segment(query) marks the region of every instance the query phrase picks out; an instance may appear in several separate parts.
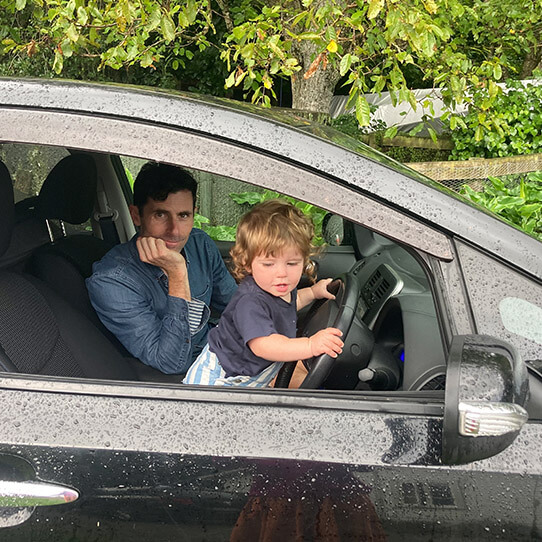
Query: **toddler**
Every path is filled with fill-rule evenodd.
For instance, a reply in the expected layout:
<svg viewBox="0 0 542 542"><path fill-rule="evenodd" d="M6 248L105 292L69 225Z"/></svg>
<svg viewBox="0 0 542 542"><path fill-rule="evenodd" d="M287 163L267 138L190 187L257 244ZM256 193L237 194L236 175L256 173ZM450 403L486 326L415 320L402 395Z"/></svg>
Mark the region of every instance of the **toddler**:
<svg viewBox="0 0 542 542"><path fill-rule="evenodd" d="M257 205L240 220L236 236L236 242L231 251L234 277L242 282L221 316L218 326L210 330L207 345L187 373L183 382L189 384L260 387L269 386L284 362L291 362L325 354L335 357L342 352L341 332L334 328L323 329L310 337L296 338L297 310L320 298L335 298L326 288L331 279L321 280L309 287L298 290L297 286L304 271L312 279L315 272L310 260L314 230L311 220L293 205L281 200L272 200Z"/></svg>

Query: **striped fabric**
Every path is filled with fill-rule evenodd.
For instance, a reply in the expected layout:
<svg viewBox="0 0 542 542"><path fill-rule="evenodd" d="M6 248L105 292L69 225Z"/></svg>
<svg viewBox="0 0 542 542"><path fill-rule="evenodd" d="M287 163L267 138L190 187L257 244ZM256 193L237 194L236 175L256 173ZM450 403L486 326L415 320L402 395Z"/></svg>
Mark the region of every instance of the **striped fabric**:
<svg viewBox="0 0 542 542"><path fill-rule="evenodd" d="M278 373L283 364L279 362L271 362L267 368L257 375L253 376L246 376L242 375L227 377L217 358L216 354L210 351L207 344L204 349L190 368L183 381L184 384L212 385L227 386L238 386L260 388L267 387Z"/></svg>
<svg viewBox="0 0 542 542"><path fill-rule="evenodd" d="M187 301L188 309L188 317L190 333L192 335L196 334L200 330L202 326L202 317L206 306L205 303L197 299L192 299L191 301Z"/></svg>

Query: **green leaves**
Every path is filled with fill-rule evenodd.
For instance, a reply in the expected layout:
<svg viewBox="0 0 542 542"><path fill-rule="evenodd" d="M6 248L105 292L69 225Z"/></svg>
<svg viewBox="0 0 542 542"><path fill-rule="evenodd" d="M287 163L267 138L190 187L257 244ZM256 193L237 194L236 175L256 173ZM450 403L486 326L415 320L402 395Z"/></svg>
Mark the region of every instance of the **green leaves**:
<svg viewBox="0 0 542 542"><path fill-rule="evenodd" d="M209 0L172 0L166 4L148 0L34 0L34 8L29 12L26 0L16 0L12 8L18 11L25 10L25 17L29 18L26 26L17 33L19 40L15 47L18 52L26 50L34 52L37 48L51 55L53 71L58 74L63 71L67 59L73 56L82 56L101 59L100 68L107 66L117 69L135 64L145 67L155 68L155 64L175 49L175 56L185 56L185 45L206 43L205 34L214 28L208 14L210 10ZM12 0L0 0L1 7ZM26 36L32 37L27 43L23 42Z"/></svg>
<svg viewBox="0 0 542 542"><path fill-rule="evenodd" d="M163 36L166 42L171 42L175 37L176 32L175 25L169 14L164 14L161 19L161 23L160 24Z"/></svg>
<svg viewBox="0 0 542 542"><path fill-rule="evenodd" d="M194 221L194 226L197 228L203 229L211 238L217 241L235 241L236 227L234 226L227 226L223 225L211 226L208 218L195 212Z"/></svg>
<svg viewBox="0 0 542 542"><path fill-rule="evenodd" d="M340 68L339 66L340 75L342 76L346 75L349 71L352 65L352 63L357 61L358 59L357 57L349 53L348 53L343 56L343 57L340 62Z"/></svg>
<svg viewBox="0 0 542 542"><path fill-rule="evenodd" d="M356 117L361 127L362 126L368 126L370 123L370 107L368 103L366 98L362 95L358 94L356 101Z"/></svg>
<svg viewBox="0 0 542 542"><path fill-rule="evenodd" d="M488 178L489 182L482 191L476 191L467 185L462 188L461 193L475 203L484 207L516 225L528 233L538 237L542 242L542 173L531 173L524 179L513 178L505 180L494 177Z"/></svg>
<svg viewBox="0 0 542 542"><path fill-rule="evenodd" d="M151 73L159 71L166 77L179 78L195 52L209 50L207 55L226 64L213 69L210 61L192 80L205 91L211 90L202 83L208 72L225 75L211 91L220 94L225 89L240 88L245 98L269 106L275 96L276 83L284 78L299 77L308 85L324 72L331 88L341 77L350 96L349 102L360 124L369 126L371 113L363 94L392 91L394 100L409 102L414 109L418 106L410 89L413 73L425 84L442 88L447 107L469 101L476 102L473 110L489 113L484 121L449 115L450 127L457 137L459 152L482 151L499 156L509 153L533 152L542 145L540 104L509 108L521 120L522 128L513 124L512 115L500 105L502 91L497 84L505 73L511 73L527 51L535 51L540 37L538 30L542 25L541 0L527 0L529 9L516 0L363 0L347 3L342 0L285 0L281 2L256 2L252 0L233 0L213 3L209 0L56 0L0 0L0 30L2 53L30 57L39 51L57 74L77 63L76 58L94 59L104 78L108 68L118 69L136 66L149 70L148 81L157 85L158 78ZM20 25L13 29L3 21L21 20ZM460 133L464 126L471 130L467 137ZM532 119L524 118L525 112L533 113ZM19 18L12 18L16 12L22 12Z"/></svg>
<svg viewBox="0 0 542 542"><path fill-rule="evenodd" d="M76 28L75 24L71 23L66 30L66 35L70 41L75 42L79 39L79 33Z"/></svg>
<svg viewBox="0 0 542 542"><path fill-rule="evenodd" d="M162 19L162 14L160 9L158 5L156 5L150 9L144 18L141 19L144 21L144 30L147 34L151 32L158 28L161 23Z"/></svg>
<svg viewBox="0 0 542 542"><path fill-rule="evenodd" d="M367 14L367 18L370 20L374 19L379 15L382 10L384 6L384 0L369 0L369 8Z"/></svg>
<svg viewBox="0 0 542 542"><path fill-rule="evenodd" d="M81 6L77 8L77 23L82 26L86 25L88 21L88 15L86 9Z"/></svg>
<svg viewBox="0 0 542 542"><path fill-rule="evenodd" d="M235 84L235 76L236 72L234 71L232 72L231 72L225 82L225 86L226 88L230 88L234 86Z"/></svg>
<svg viewBox="0 0 542 542"><path fill-rule="evenodd" d="M433 14L437 13L438 8L436 2L433 0L423 0L423 3L425 8L429 13Z"/></svg>
<svg viewBox="0 0 542 542"><path fill-rule="evenodd" d="M507 88L505 92L493 81L473 92L472 99L468 113L464 117L450 116L449 124L455 148L452 153L453 159L460 160L472 157L492 158L528 154L542 152L542 116L539 112L542 102L542 87L532 84L523 85L521 82L510 80L506 82Z"/></svg>
<svg viewBox="0 0 542 542"><path fill-rule="evenodd" d="M62 72L63 68L63 54L56 50L53 65L53 69L56 74L60 74Z"/></svg>

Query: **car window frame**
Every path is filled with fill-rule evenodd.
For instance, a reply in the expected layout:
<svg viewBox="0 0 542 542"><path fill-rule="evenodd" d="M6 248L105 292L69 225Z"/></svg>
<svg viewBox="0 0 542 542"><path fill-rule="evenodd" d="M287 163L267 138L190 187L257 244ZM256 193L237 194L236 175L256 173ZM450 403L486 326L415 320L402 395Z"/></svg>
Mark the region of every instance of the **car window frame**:
<svg viewBox="0 0 542 542"><path fill-rule="evenodd" d="M76 377L64 377L1 372L0 377L0 389L57 393L63 395L72 395L165 400L205 403L240 404L300 408L308 410L317 410L358 411L368 413L411 415L441 418L444 414L444 391L396 391L390 398L390 392L339 390L323 390L268 388L254 390L247 388L226 388L210 386L189 386L159 382L119 381L92 379Z"/></svg>
<svg viewBox="0 0 542 542"><path fill-rule="evenodd" d="M418 251L426 258L436 258L447 262L453 258L449 237L443 233L409 216L402 214L400 210L384 204L337 180L331 179L332 183L321 183L322 179L330 179L291 161L234 143L172 127L150 125L144 122L100 116L96 117L70 112L5 109L0 107L0 118L19 122L8 122L2 136L4 142L65 147L65 141L70 140L70 149L112 155L123 155L169 163L233 178L250 184L277 191L318 206L368 227L372 230ZM306 406L308 395L319 402L318 408L330 408L341 394L346 402L339 408L357 408L370 402L360 400L364 393L348 391L332 391L316 394L314 389L303 393L298 390L272 389L255 396L235 390L233 400L238 403L265 402L264 397L268 397L271 405L290 397L294 404ZM89 379L36 378L14 374L11 382L19 389L22 381L24 389L43 390L72 393L109 394L119 390L118 382L96 381L98 387ZM143 389L162 389L172 397L179 397L178 386L138 381L122 387L129 396L139 397ZM404 401L413 405L416 415L426 415L427 411L418 393L409 391ZM231 392L212 389L204 392L211 395L211 401L219 402ZM388 408L402 412L403 400L397 403L392 399ZM273 172L273 181L262 180L261 169ZM184 391L202 398L203 391L187 387ZM381 396L375 397L376 411L385 404ZM345 198L350 202L348 215L344 213L342 202ZM0 378L0 388L7 384L6 378ZM436 402L440 405L445 400L442 394ZM317 200L312 196L316 192L320 194ZM167 141L167 145L161 145L159 141Z"/></svg>
<svg viewBox="0 0 542 542"><path fill-rule="evenodd" d="M136 120L84 115L72 112L32 110L0 107L0 117L3 121L2 142L39 144L64 147L67 139L73 149L129 156L173 164L231 178L280 192L318 206L345 217L389 238L443 260L453 260L452 244L448 236L416 219L402 213L397 209L375 200L340 181L312 171L292 161L232 142L168 126L154 125ZM352 212L345 216L344 209L338 203L343 199L356 199L356 205L349 206ZM326 185L324 190L319 180L324 179L333 181L333 191ZM273 171L274 181L268 181L262 171ZM320 193L318 201L313 198L313 193Z"/></svg>

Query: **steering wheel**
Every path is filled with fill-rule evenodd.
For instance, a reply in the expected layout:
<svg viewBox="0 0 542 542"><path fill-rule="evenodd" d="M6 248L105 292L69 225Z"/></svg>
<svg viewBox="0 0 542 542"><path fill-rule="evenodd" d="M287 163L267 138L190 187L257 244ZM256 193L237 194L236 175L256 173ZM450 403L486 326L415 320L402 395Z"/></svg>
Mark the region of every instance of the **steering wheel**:
<svg viewBox="0 0 542 542"><path fill-rule="evenodd" d="M360 295L360 286L356 276L351 273L346 273L333 280L328 286L328 291L335 295L335 299L322 299L315 301L302 321L299 325L298 336L308 337L320 330L329 327L334 327L342 331L342 339L345 340L355 317L356 308ZM303 361L309 372L299 388L314 389L320 387L328 376L337 359L325 354ZM277 376L275 387L280 388L287 387L297 363L286 363Z"/></svg>

